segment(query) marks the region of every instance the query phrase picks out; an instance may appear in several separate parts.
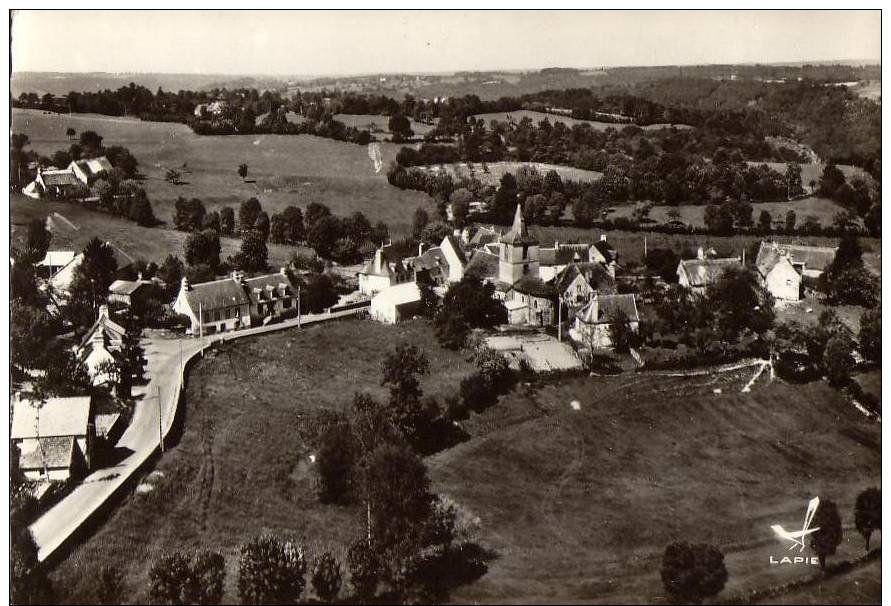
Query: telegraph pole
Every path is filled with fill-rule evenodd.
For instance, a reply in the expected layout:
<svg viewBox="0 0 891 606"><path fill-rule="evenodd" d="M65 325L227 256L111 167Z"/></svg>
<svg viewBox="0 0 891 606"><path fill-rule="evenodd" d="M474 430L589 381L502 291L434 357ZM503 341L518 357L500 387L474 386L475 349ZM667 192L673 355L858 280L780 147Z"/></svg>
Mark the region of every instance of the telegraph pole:
<svg viewBox="0 0 891 606"><path fill-rule="evenodd" d="M558 342L562 342L562 303L563 299L562 295L558 295Z"/></svg>
<svg viewBox="0 0 891 606"><path fill-rule="evenodd" d="M301 288L299 284L297 287L297 300L298 322L298 328L302 327L301 326Z"/></svg>
<svg viewBox="0 0 891 606"><path fill-rule="evenodd" d="M157 394L159 410L159 438L160 450L162 454L164 451L163 427L162 420L162 404L160 392L160 386L157 386Z"/></svg>

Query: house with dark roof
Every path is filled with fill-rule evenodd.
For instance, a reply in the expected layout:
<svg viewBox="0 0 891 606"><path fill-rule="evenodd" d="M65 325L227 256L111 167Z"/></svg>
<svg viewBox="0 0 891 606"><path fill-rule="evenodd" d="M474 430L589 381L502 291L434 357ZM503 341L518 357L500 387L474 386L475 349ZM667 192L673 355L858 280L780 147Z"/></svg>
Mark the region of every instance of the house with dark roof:
<svg viewBox="0 0 891 606"><path fill-rule="evenodd" d="M419 244L419 252L418 256L404 259L403 264L408 269L416 276L419 271L427 271L436 284L441 285L451 282L457 282L462 279L468 262L463 246L456 236L450 234L445 237L439 246L427 248L423 243Z"/></svg>
<svg viewBox="0 0 891 606"><path fill-rule="evenodd" d="M678 281L680 285L700 294L704 293L707 286L718 279L730 267L743 267L739 257L723 258L714 258L710 256L700 247L696 259L681 260L677 269Z"/></svg>
<svg viewBox="0 0 891 606"><path fill-rule="evenodd" d="M66 198L76 194L84 185L69 169L59 170L45 170L38 168L36 177L33 183L26 187L33 193L24 192L31 197Z"/></svg>
<svg viewBox="0 0 891 606"><path fill-rule="evenodd" d="M763 241L760 246L758 258L760 258L762 250L769 251L774 251L788 258L793 265L800 265L802 269L802 275L809 278L819 278L826 269L834 260L838 247L825 247L790 244Z"/></svg>
<svg viewBox="0 0 891 606"><path fill-rule="evenodd" d="M126 329L111 318L108 306L102 305L100 309L98 318L91 328L86 332L75 352L79 363L83 365L91 379L93 385L102 385L108 383L112 378L108 365L118 365L121 359L121 352L126 334Z"/></svg>
<svg viewBox="0 0 891 606"><path fill-rule="evenodd" d="M266 318L296 308L297 292L289 277L285 268L281 268L278 273L263 275L243 280L250 302L250 315L254 323L261 322Z"/></svg>
<svg viewBox="0 0 891 606"><path fill-rule="evenodd" d="M101 174L110 172L113 168L112 163L104 156L95 158L85 159L74 161L68 166L67 170L77 178L82 183L86 185L91 185Z"/></svg>
<svg viewBox="0 0 891 606"><path fill-rule="evenodd" d="M537 277L529 276L524 276L508 288L506 306L509 312L509 324L525 324L537 326L547 326L556 322L556 311L557 291L552 282L546 282Z"/></svg>
<svg viewBox="0 0 891 606"><path fill-rule="evenodd" d="M374 255L357 274L360 292L365 295L371 296L384 289L394 285L413 280L413 272L403 262L401 257L392 245L387 245L376 250Z"/></svg>
<svg viewBox="0 0 891 606"><path fill-rule="evenodd" d="M64 398L51 398L43 402L34 402L17 397L14 401L10 434L11 441L18 451L20 469L28 480L63 481L86 472L90 469L94 436L94 424L92 400L90 395Z"/></svg>
<svg viewBox="0 0 891 606"><path fill-rule="evenodd" d="M608 349L613 347L611 326L623 316L633 331L638 332L640 320L634 294L620 294L602 295L595 293L588 304L576 313L574 325L570 332L570 338L586 347Z"/></svg>
<svg viewBox="0 0 891 606"><path fill-rule="evenodd" d="M138 279L136 280L116 280L109 286L108 303L120 303L129 307L135 304L139 305L148 301L152 296L158 292L157 285L151 280Z"/></svg>

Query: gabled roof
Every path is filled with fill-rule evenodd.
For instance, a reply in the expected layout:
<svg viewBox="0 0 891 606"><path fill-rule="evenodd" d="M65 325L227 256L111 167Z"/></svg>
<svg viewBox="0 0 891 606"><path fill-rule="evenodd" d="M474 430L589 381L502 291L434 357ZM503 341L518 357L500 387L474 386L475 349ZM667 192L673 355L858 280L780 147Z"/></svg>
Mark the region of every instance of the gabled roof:
<svg viewBox="0 0 891 606"><path fill-rule="evenodd" d="M588 260L587 246L583 250L566 247L562 245L557 248L539 248L539 259L540 265L547 266L566 265L575 260Z"/></svg>
<svg viewBox="0 0 891 606"><path fill-rule="evenodd" d="M476 247L495 242L499 239L499 233L495 230L485 226L478 226L477 230L469 241L469 246Z"/></svg>
<svg viewBox="0 0 891 606"><path fill-rule="evenodd" d="M762 241L759 250L756 262L759 272L762 276L767 274L763 271L762 266L769 272L772 266L768 267L771 263L775 264L775 258L781 255L787 256L792 264L802 264L806 270L817 271L824 271L834 260L837 248L800 245Z"/></svg>
<svg viewBox="0 0 891 606"><path fill-rule="evenodd" d="M294 286L286 275L279 273L273 273L246 279L245 284L247 291L252 303L255 304L268 300L274 297L288 296L294 294Z"/></svg>
<svg viewBox="0 0 891 606"><path fill-rule="evenodd" d="M404 259L405 265L412 268L416 271L426 270L432 275L440 274L447 275L449 270L449 266L445 255L440 247L432 247L419 256Z"/></svg>
<svg viewBox="0 0 891 606"><path fill-rule="evenodd" d="M63 469L70 468L72 464L76 445L75 438L71 436L57 437L41 438L30 443L24 444L20 452L19 467L24 470Z"/></svg>
<svg viewBox="0 0 891 606"><path fill-rule="evenodd" d="M599 240L592 245L597 249L607 262L617 261L618 257L618 252L616 248L606 240Z"/></svg>
<svg viewBox="0 0 891 606"><path fill-rule="evenodd" d="M77 254L75 251L49 250L43 259L37 264L38 266L53 267L63 267L75 259L74 258Z"/></svg>
<svg viewBox="0 0 891 606"><path fill-rule="evenodd" d="M72 173L66 170L62 170L58 171L42 171L41 176L43 183L47 186L69 186L80 185L81 183Z"/></svg>
<svg viewBox="0 0 891 606"><path fill-rule="evenodd" d="M395 276L400 277L406 275L408 271L404 264L402 259L393 246L384 246L377 250L372 257L358 273L366 275L375 276L391 277ZM380 259L379 268L376 268L378 258Z"/></svg>
<svg viewBox="0 0 891 606"><path fill-rule="evenodd" d="M83 348L93 337L97 331L102 331L103 340L121 340L126 334L126 329L122 326L110 318L107 306L101 306L99 316L90 329L85 333L79 348Z"/></svg>
<svg viewBox="0 0 891 606"><path fill-rule="evenodd" d="M737 258L724 258L720 259L698 259L682 260L679 265L679 272L683 272L687 277L688 284L693 287L703 287L715 280L729 267L734 266L741 266L741 261Z"/></svg>
<svg viewBox="0 0 891 606"><path fill-rule="evenodd" d="M459 240L454 236L454 235L450 234L445 237L441 247L448 243L454 251L462 265L466 265L467 259L462 246Z"/></svg>
<svg viewBox="0 0 891 606"><path fill-rule="evenodd" d="M588 262L574 263L570 264L562 271L558 275L555 281L555 286L558 292L563 293L580 274L591 288L601 293L605 293L610 294L616 291L615 279L601 263Z"/></svg>
<svg viewBox="0 0 891 606"><path fill-rule="evenodd" d="M27 400L19 400L15 402L13 413L13 420L10 435L10 439L23 439L40 437L75 436L87 436L90 421L91 405L91 396L79 396L63 398L51 398L38 407Z"/></svg>
<svg viewBox="0 0 891 606"><path fill-rule="evenodd" d="M514 245L529 245L538 244L538 240L529 234L525 222L522 212L522 207L518 203L511 231L502 238L502 242Z"/></svg>
<svg viewBox="0 0 891 606"><path fill-rule="evenodd" d="M493 278L499 276L499 256L483 250L475 251L464 271L465 275L469 275L480 279Z"/></svg>
<svg viewBox="0 0 891 606"><path fill-rule="evenodd" d="M634 294L624 294L602 295L598 294L584 307L578 312L577 317L586 324L610 324L619 312L624 312L630 322L640 322Z"/></svg>
<svg viewBox="0 0 891 606"><path fill-rule="evenodd" d="M150 286L152 282L146 281L115 280L109 287L109 293L121 295L131 295L141 287Z"/></svg>
<svg viewBox="0 0 891 606"><path fill-rule="evenodd" d="M556 298L557 292L553 284L544 282L540 278L529 276L523 276L517 282L513 284L513 290L521 293L526 294L540 298Z"/></svg>
<svg viewBox="0 0 891 606"><path fill-rule="evenodd" d="M198 315L200 309L202 314L212 310L233 306L250 305L250 299L242 286L231 277L223 279L191 285L190 289L184 293L187 304L194 314Z"/></svg>
<svg viewBox="0 0 891 606"><path fill-rule="evenodd" d="M96 158L79 160L74 163L88 175L95 176L104 171L111 171L113 167L109 160L104 155Z"/></svg>

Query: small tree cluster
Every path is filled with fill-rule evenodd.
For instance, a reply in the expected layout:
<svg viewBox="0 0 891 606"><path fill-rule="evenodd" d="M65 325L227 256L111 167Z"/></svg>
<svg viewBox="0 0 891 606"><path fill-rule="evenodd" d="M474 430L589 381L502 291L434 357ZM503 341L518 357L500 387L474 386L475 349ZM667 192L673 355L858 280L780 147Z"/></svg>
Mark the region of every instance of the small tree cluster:
<svg viewBox="0 0 891 606"><path fill-rule="evenodd" d="M237 586L240 600L245 604L293 604L299 601L305 586L306 563L304 557L304 548L292 540L283 540L271 535L263 535L241 546L238 567L239 574Z"/></svg>
<svg viewBox="0 0 891 606"><path fill-rule="evenodd" d="M723 554L715 547L704 544L691 544L684 541L667 545L662 559L661 576L665 588L672 600L679 603L701 603L705 598L716 595L723 589L728 577Z"/></svg>
<svg viewBox="0 0 891 606"><path fill-rule="evenodd" d="M206 551L199 551L190 556L177 550L163 555L153 562L149 572L150 584L150 595L155 602L165 604L220 604L223 595L225 576L225 562L222 554Z"/></svg>
<svg viewBox="0 0 891 606"><path fill-rule="evenodd" d="M507 312L502 302L494 298L494 286L489 283L483 284L479 279L466 274L461 281L451 285L444 296L440 310L435 319L435 329L438 340L446 348L457 349L463 346L469 333L472 328L489 328L507 322Z"/></svg>

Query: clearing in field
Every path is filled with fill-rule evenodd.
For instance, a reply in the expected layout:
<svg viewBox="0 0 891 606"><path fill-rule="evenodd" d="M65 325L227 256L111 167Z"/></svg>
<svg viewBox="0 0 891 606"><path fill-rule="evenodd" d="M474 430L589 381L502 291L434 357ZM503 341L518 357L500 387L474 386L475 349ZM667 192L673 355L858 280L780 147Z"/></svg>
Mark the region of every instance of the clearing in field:
<svg viewBox="0 0 891 606"><path fill-rule="evenodd" d="M139 170L146 178L142 181L159 219L170 221L174 200L179 196L200 198L210 212L224 205L236 207L249 197L256 197L270 215L289 205L305 206L310 202L320 202L330 207L335 214L346 215L360 210L373 222L384 221L397 233L410 230L412 213L419 206L432 212L435 206L429 196L419 192L394 188L387 181L385 171L377 171L367 147L308 135L258 135L198 136L183 124L146 122L135 119L85 114L49 114L36 110L13 109L12 131L29 135L31 149L48 156L60 149L67 150L71 143L65 132L70 127L76 131L93 130L103 136L105 145L127 146L140 163ZM384 142L379 144L384 167L394 159L401 145ZM183 183L174 185L164 180L166 169L181 170ZM249 170L246 181L238 176L237 169L240 163L248 163Z"/></svg>
<svg viewBox="0 0 891 606"><path fill-rule="evenodd" d="M601 178L604 173L565 166L536 162L499 161L486 164L485 171L481 162L473 165L473 171L468 163L454 163L441 165L416 167L433 173L437 173L443 170L455 177L474 177L485 184L497 186L501 178L505 173L516 174L521 167L533 167L543 175L552 170L556 171L562 179L572 180L582 182L591 182Z"/></svg>
<svg viewBox="0 0 891 606"><path fill-rule="evenodd" d="M528 110L516 110L518 111L477 114L475 118L484 120L487 124L492 120L504 122L511 120L518 122L527 117L531 119L535 126L545 118L552 123L561 122L570 128L579 124L587 124L596 130L605 130L609 128L619 130L631 124L614 123L588 120L582 120L560 115ZM656 130L666 128L688 129L693 127L683 124L675 124L662 123L638 127L647 130Z"/></svg>

